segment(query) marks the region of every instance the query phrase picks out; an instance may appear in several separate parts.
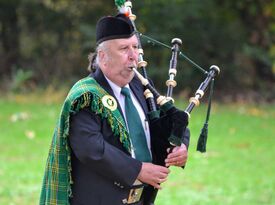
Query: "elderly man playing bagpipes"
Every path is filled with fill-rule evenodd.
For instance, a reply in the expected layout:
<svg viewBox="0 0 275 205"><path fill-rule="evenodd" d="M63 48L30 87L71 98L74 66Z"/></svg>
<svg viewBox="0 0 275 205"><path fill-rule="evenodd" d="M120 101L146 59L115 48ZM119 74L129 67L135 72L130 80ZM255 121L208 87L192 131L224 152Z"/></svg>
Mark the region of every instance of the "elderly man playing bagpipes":
<svg viewBox="0 0 275 205"><path fill-rule="evenodd" d="M59 120L53 138L48 157L40 200L40 205L61 205L65 204L78 205L120 205L125 204L146 205L153 204L156 191L161 188L161 183L166 182L169 172L169 166L184 167L187 159L187 148L189 143L188 117L186 113L175 108L171 100L166 99L164 105L160 107L152 114L148 108L148 103L145 98L144 93L145 88L137 76L138 58L138 41L133 24L128 17L122 14L115 16L107 16L100 19L96 27L96 37L97 49L92 63L93 71L89 76L77 82L70 91L63 105Z"/></svg>

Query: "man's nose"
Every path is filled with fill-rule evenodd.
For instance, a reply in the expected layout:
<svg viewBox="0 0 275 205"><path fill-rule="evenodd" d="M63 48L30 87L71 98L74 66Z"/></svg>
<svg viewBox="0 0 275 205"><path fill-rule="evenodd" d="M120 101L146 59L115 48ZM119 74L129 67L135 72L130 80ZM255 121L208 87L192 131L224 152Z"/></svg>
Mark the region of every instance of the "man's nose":
<svg viewBox="0 0 275 205"><path fill-rule="evenodd" d="M129 51L128 55L130 60L137 60L138 56L137 49L133 48L130 48Z"/></svg>

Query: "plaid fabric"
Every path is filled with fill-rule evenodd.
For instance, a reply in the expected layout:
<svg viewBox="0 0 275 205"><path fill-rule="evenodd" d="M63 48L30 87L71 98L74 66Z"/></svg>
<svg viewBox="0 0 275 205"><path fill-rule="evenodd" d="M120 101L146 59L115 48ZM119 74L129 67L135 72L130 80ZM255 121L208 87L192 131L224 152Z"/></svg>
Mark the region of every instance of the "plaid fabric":
<svg viewBox="0 0 275 205"><path fill-rule="evenodd" d="M101 100L103 96L108 95L108 94L92 77L86 77L75 84L70 91L63 105L57 125L55 129L47 160L42 187L40 198L40 205L69 205L69 197L71 197L71 186L72 182L71 171L71 159L70 154L71 152L68 140L70 123L70 115L77 112L84 107L89 107L92 111L97 113L102 119L107 119L109 125L110 125L114 135L118 137L125 148L131 153L129 136L123 118L118 110L112 111L104 106Z"/></svg>

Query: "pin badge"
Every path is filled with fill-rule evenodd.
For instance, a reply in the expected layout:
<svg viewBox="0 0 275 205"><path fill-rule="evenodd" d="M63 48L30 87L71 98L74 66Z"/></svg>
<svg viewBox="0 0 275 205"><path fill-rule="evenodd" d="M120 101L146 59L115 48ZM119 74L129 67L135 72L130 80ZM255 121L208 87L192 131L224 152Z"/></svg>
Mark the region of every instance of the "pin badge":
<svg viewBox="0 0 275 205"><path fill-rule="evenodd" d="M112 111L116 110L117 108L117 103L114 97L113 97L109 95L105 95L104 97L103 95L102 102L104 106Z"/></svg>

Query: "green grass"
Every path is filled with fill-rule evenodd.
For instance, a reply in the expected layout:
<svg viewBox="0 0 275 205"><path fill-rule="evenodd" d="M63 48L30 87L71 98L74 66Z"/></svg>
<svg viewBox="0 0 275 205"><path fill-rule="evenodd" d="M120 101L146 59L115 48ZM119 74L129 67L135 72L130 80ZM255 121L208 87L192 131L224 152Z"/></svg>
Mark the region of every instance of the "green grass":
<svg viewBox="0 0 275 205"><path fill-rule="evenodd" d="M275 204L275 165L274 161L275 151L274 147L275 143L275 106L263 106L233 105L229 106L219 105L215 105L210 119L208 145L206 154L202 154L195 151L197 141L202 125L204 114L201 112L207 108L200 108L192 113L192 117L190 121L190 128L192 132L189 156L189 160L185 170L173 169L172 173L169 180L165 185L163 190L159 193L157 203L159 205L179 204L196 205L202 204L207 205L238 205Z"/></svg>
<svg viewBox="0 0 275 205"><path fill-rule="evenodd" d="M29 205L34 204L38 204L38 200L45 163L53 129L54 128L60 105L52 104L47 104L31 102L27 103L19 103L11 101L6 101L0 100L1 113L0 116L0 148L1 152L0 159L0 204L6 205L19 204ZM12 121L12 117L14 117L18 116L18 121ZM20 119L20 115L26 115L25 119Z"/></svg>
<svg viewBox="0 0 275 205"><path fill-rule="evenodd" d="M163 184L163 189L159 192L156 203L158 205L254 205L275 205L275 165L274 161L275 151L275 105L262 106L244 105L222 105L214 104L210 120L207 153L202 154L195 151L197 141L205 116L206 107L195 108L190 119L191 139L188 162L185 169L171 168L171 173L168 181ZM0 99L0 118L0 204L7 205L17 204L24 205L33 205L38 203L45 163L52 134L61 106L61 101L46 102L42 96L34 98L10 98L6 100ZM14 121L17 116L18 120Z"/></svg>

